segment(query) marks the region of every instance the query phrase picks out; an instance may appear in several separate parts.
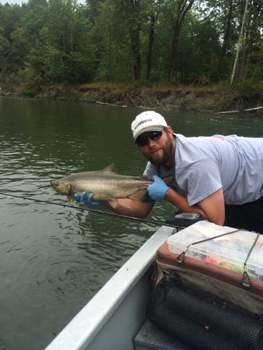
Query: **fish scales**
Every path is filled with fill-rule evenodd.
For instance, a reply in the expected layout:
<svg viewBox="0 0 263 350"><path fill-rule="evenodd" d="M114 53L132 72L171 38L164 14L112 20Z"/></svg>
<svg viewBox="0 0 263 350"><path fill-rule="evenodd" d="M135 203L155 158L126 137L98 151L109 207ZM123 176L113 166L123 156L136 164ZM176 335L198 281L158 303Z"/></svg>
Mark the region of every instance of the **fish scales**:
<svg viewBox="0 0 263 350"><path fill-rule="evenodd" d="M113 176L109 173L102 174L99 172L94 172L90 174L92 172L85 172L67 177L65 178L72 182L71 192L81 194L84 190L87 194L92 192L94 194L93 199L96 200L100 200L104 199L106 200L111 197L117 197L121 198L127 197L131 195L136 191L146 189L153 181L145 179L116 174Z"/></svg>

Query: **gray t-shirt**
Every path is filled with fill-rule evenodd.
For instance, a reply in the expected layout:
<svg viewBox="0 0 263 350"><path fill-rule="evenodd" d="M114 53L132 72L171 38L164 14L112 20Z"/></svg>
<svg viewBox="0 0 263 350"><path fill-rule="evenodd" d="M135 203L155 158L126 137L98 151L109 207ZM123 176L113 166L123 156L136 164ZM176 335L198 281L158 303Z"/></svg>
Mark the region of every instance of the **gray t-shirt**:
<svg viewBox="0 0 263 350"><path fill-rule="evenodd" d="M263 196L263 138L255 138L239 137L235 135L226 136L218 135L207 137L185 137L179 134L175 134L175 167L169 171L163 166L155 166L148 162L144 173L151 179L153 175L157 175L162 178L166 176L175 175L175 181L174 189L178 192L187 196L188 202L190 206L195 204L204 199L221 188L223 188L225 204L241 204L254 201Z"/></svg>

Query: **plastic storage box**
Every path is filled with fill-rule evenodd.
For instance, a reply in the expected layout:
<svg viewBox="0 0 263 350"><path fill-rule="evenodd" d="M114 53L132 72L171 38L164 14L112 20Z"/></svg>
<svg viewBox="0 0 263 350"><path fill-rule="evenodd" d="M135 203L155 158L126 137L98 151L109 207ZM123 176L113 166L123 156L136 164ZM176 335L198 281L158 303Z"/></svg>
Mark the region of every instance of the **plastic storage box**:
<svg viewBox="0 0 263 350"><path fill-rule="evenodd" d="M244 264L251 248L253 245L257 237L257 233L246 231L224 226L220 226L204 221L200 221L186 228L171 236L167 240L169 252L180 254L188 247L185 256L204 261L208 263L213 264L238 272L243 273L244 269ZM263 235L260 235L255 246L251 252L246 264L247 271L250 277L263 280ZM230 233L221 237L212 238L226 233ZM234 234L229 232L237 230ZM196 243L203 240L206 242Z"/></svg>

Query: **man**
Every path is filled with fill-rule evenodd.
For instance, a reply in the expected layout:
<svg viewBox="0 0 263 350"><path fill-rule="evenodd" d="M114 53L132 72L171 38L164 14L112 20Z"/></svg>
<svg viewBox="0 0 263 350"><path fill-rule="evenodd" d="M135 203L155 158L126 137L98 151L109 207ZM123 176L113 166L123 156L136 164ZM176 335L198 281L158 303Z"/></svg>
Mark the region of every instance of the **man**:
<svg viewBox="0 0 263 350"><path fill-rule="evenodd" d="M263 138L247 138L234 135L229 136L215 135L211 137L193 137L187 138L182 135L174 133L172 129L161 115L152 111L147 111L137 115L131 126L134 142L148 162L144 174L155 181L148 188L148 195L139 202L135 202L129 199L122 199L118 200L119 205L114 211L120 214L144 218L148 215L156 201L166 200L184 212L198 213L213 223L251 230L263 233ZM106 202L93 202L91 193L87 200L84 192L80 198L76 195L76 199L90 205L105 205L112 210ZM176 178L174 184L170 189L161 178L172 175Z"/></svg>

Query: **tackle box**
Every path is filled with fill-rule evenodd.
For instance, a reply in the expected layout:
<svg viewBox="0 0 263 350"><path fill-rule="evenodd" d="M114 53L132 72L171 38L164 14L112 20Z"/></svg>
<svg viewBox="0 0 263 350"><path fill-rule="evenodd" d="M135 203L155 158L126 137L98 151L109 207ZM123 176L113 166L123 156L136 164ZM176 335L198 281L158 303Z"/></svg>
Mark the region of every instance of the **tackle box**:
<svg viewBox="0 0 263 350"><path fill-rule="evenodd" d="M171 236L167 239L168 247L169 251L176 254L180 254L186 250L185 255L186 256L212 264L241 273L244 271L244 264L247 258L246 269L250 277L261 280L263 280L263 255L262 251L263 247L263 235L259 236L255 245L252 249L252 247L257 237L257 233L251 232L244 230L240 230L229 227L216 225L205 221L199 221L191 226ZM250 249L251 252L249 256Z"/></svg>

